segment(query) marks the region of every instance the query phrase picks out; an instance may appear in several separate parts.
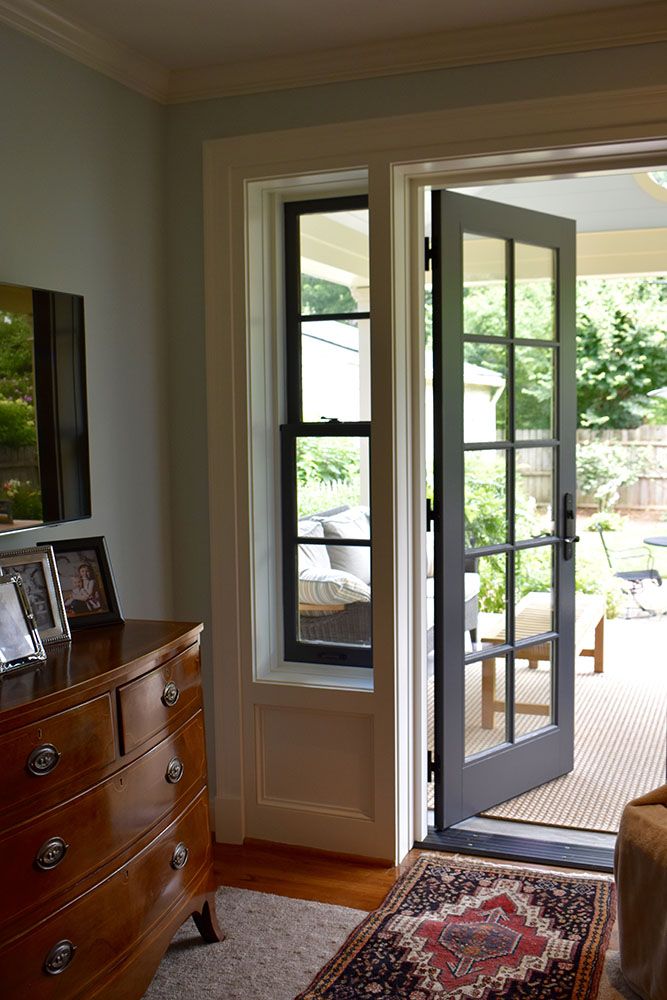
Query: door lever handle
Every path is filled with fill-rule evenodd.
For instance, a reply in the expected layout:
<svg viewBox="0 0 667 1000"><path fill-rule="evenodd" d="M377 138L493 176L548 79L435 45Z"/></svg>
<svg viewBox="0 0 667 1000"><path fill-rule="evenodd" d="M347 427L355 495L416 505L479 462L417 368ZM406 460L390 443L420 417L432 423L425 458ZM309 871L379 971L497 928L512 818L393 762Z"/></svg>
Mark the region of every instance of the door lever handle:
<svg viewBox="0 0 667 1000"><path fill-rule="evenodd" d="M574 534L576 527L576 507L574 495L570 493L566 493L563 498L564 516L564 536L562 540L564 546L563 553L563 557L565 561L572 560L574 553L574 545L580 540L578 536Z"/></svg>
<svg viewBox="0 0 667 1000"><path fill-rule="evenodd" d="M568 561L572 559L574 554L574 545L580 541L578 534L573 536L566 536L562 538L563 546L564 544L563 556L564 560Z"/></svg>

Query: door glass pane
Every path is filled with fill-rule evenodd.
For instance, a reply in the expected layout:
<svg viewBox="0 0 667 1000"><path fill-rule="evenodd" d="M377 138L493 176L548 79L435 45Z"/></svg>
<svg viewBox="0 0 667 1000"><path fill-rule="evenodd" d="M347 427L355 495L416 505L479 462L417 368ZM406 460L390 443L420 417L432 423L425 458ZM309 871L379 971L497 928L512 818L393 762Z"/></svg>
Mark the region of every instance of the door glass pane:
<svg viewBox="0 0 667 1000"><path fill-rule="evenodd" d="M479 557L467 556L466 561L465 586L468 598L465 603L467 631L471 639L471 647L473 651L505 643L506 630L507 556L503 553L494 555ZM473 594L477 583L479 587L478 595Z"/></svg>
<svg viewBox="0 0 667 1000"><path fill-rule="evenodd" d="M463 305L464 335L508 336L507 315L507 293L506 240L483 237L465 232L463 239Z"/></svg>
<svg viewBox="0 0 667 1000"><path fill-rule="evenodd" d="M464 437L465 443L482 442L490 442L507 439L508 415L508 394L506 390L508 374L508 349L501 345L471 342L464 345Z"/></svg>
<svg viewBox="0 0 667 1000"><path fill-rule="evenodd" d="M554 450L550 448L520 448L515 451L515 535L517 542L553 534L555 530L554 509L554 483L553 479L554 459Z"/></svg>
<svg viewBox="0 0 667 1000"><path fill-rule="evenodd" d="M465 458L465 507L464 511L465 523L465 548L472 548L505 543L508 537L507 518L507 452L499 450L467 451Z"/></svg>
<svg viewBox="0 0 667 1000"><path fill-rule="evenodd" d="M550 348L515 346L515 421L517 432L527 430L539 432L535 437L548 438L553 437L554 387L554 352Z"/></svg>
<svg viewBox="0 0 667 1000"><path fill-rule="evenodd" d="M552 702L553 642L542 643L517 650L515 662L515 739L526 736L552 724L553 712Z"/></svg>
<svg viewBox="0 0 667 1000"><path fill-rule="evenodd" d="M465 664L465 758L507 743L505 703L507 665L505 656L500 656Z"/></svg>
<svg viewBox="0 0 667 1000"><path fill-rule="evenodd" d="M368 311L369 261L368 209L352 209L338 212L304 214L300 216L301 284L301 314L306 315L320 315Z"/></svg>
<svg viewBox="0 0 667 1000"><path fill-rule="evenodd" d="M344 421L370 420L370 324L368 320L344 322L335 320L313 320L301 324L301 371L303 420L310 422L333 419Z"/></svg>
<svg viewBox="0 0 667 1000"><path fill-rule="evenodd" d="M517 243L515 245L515 336L519 338L544 339L554 339L556 334L555 281L555 253L553 249Z"/></svg>
<svg viewBox="0 0 667 1000"><path fill-rule="evenodd" d="M369 498L369 442L367 438L310 436L296 438L297 503L299 518L318 516L338 508L362 508L368 514Z"/></svg>
<svg viewBox="0 0 667 1000"><path fill-rule="evenodd" d="M555 596L553 583L554 577L554 547L549 545L528 549L520 550L515 553L515 642L554 630L554 606Z"/></svg>

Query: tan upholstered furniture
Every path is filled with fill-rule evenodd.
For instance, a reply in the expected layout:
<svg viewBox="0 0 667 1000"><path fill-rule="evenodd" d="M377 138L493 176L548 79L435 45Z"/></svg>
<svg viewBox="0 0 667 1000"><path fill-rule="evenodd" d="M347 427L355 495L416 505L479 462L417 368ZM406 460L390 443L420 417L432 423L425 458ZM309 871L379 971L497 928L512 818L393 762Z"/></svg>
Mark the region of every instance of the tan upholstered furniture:
<svg viewBox="0 0 667 1000"><path fill-rule="evenodd" d="M618 896L618 925L621 968L630 986L645 1000L667 1000L667 783L659 788L629 803L624 809L616 845L615 868Z"/></svg>

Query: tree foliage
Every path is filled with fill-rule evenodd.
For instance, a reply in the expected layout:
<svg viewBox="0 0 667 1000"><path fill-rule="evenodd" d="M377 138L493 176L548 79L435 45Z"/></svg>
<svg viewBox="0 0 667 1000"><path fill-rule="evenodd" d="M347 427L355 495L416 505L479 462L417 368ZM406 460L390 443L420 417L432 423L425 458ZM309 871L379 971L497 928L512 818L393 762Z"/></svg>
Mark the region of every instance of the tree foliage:
<svg viewBox="0 0 667 1000"><path fill-rule="evenodd" d="M667 384L667 284L665 280L635 279L588 279L579 282L577 336L579 422L581 427L617 428L633 428L642 424L654 409L655 403L646 393Z"/></svg>
<svg viewBox="0 0 667 1000"><path fill-rule="evenodd" d="M347 286L304 274L301 279L301 309L304 314L313 315L356 312L357 308L356 302Z"/></svg>
<svg viewBox="0 0 667 1000"><path fill-rule="evenodd" d="M36 444L36 435L33 390L33 369L32 326L29 317L0 310L0 444L12 448Z"/></svg>
<svg viewBox="0 0 667 1000"><path fill-rule="evenodd" d="M604 429L632 428L665 414L666 408L662 402L647 396L650 390L667 385L667 276L655 278L580 278L577 283L577 389L579 426ZM550 349L518 348L515 357L515 383L518 429L544 429L548 423L553 382ZM503 284L466 287L464 299L465 331L470 335L503 336L507 329ZM547 285L536 284L522 289L516 306L521 336L543 340L548 333L548 324L544 319L552 314ZM498 372L507 378L507 360L504 352L495 345L471 343L467 345L466 360ZM430 292L426 304L426 344L432 341L432 309Z"/></svg>

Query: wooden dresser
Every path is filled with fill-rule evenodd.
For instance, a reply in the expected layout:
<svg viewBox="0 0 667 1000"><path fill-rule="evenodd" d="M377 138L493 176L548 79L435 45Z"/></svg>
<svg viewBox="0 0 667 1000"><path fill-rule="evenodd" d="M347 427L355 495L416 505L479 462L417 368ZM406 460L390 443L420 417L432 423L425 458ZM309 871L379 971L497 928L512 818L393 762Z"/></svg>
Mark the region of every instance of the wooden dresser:
<svg viewBox="0 0 667 1000"><path fill-rule="evenodd" d="M137 1000L143 995L177 927L192 914L205 941L220 941L215 912L200 671L199 625L170 622L129 621L121 625L75 632L72 643L51 648L42 668L6 675L0 683L0 996L5 1000L87 998Z"/></svg>

